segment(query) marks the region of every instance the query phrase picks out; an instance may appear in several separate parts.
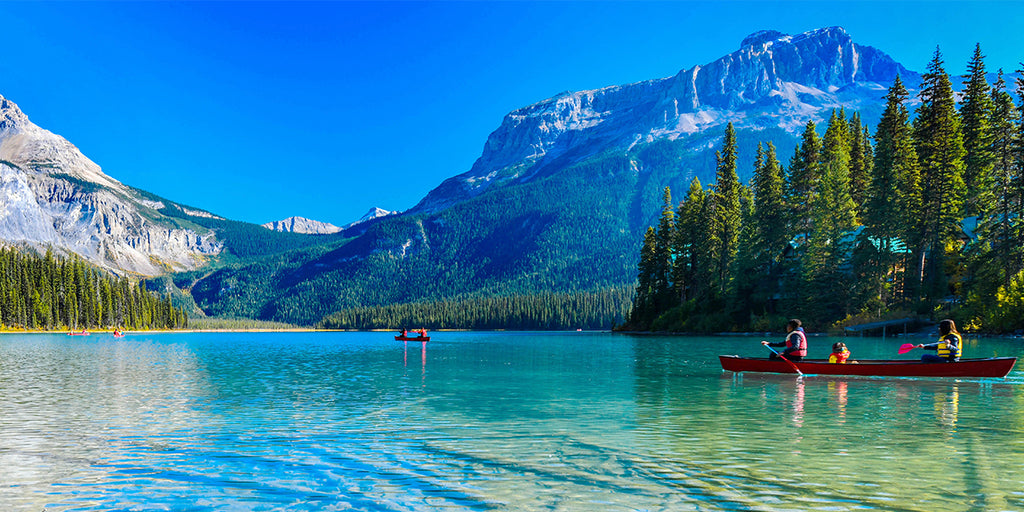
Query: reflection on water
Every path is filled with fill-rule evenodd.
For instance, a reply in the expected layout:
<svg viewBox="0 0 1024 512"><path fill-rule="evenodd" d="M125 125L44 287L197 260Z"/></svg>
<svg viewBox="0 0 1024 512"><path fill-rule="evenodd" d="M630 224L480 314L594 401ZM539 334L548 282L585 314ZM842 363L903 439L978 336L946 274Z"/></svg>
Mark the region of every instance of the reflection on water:
<svg viewBox="0 0 1024 512"><path fill-rule="evenodd" d="M846 415L846 408L848 400L848 384L846 380L841 380L837 381L828 381L828 388L833 401L836 405L836 418L838 423L841 424L845 423Z"/></svg>
<svg viewBox="0 0 1024 512"><path fill-rule="evenodd" d="M760 346L748 339L643 337L580 333L438 333L430 343L397 342L388 333L138 334L124 339L68 339L64 336L0 336L0 509L25 511L139 509L202 510L813 510L1024 510L1024 381L1018 368L1007 380L883 379L723 373L715 356L720 353L758 354ZM863 358L888 357L899 343L865 339L846 341ZM969 348L1021 355L1019 343L984 339ZM831 346L830 340L813 339L812 350Z"/></svg>

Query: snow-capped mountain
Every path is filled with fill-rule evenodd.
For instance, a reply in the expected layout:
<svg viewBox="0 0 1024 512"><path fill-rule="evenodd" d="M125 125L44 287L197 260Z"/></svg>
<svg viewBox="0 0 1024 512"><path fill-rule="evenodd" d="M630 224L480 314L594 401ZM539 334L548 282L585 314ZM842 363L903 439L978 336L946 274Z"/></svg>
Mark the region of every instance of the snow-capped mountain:
<svg viewBox="0 0 1024 512"><path fill-rule="evenodd" d="M398 212L385 210L378 207L373 207L359 219L345 226L344 229L348 229L363 223L373 220L396 214Z"/></svg>
<svg viewBox="0 0 1024 512"><path fill-rule="evenodd" d="M396 212L385 210L378 207L372 207L369 211L357 220L348 224L343 227L339 227L332 224L296 216L291 217L279 221L275 221L264 224L262 226L273 231L301 233L306 234L331 234L346 230L369 221L395 214Z"/></svg>
<svg viewBox="0 0 1024 512"><path fill-rule="evenodd" d="M610 149L626 151L638 144L662 140L681 140L710 131L722 132L729 121L739 130L758 131L778 127L796 136L810 119L818 123L828 118L831 109L843 107L850 111L858 111L869 126L874 127L884 105L882 98L897 73L911 86L920 78L878 49L857 44L841 27L830 27L790 36L776 31L761 31L744 38L738 50L710 63L686 69L671 77L580 92L567 92L509 113L486 141L482 154L469 171L446 181L417 205L414 211L434 211L478 194L496 183L529 180ZM705 140L692 151L710 149Z"/></svg>
<svg viewBox="0 0 1024 512"><path fill-rule="evenodd" d="M306 234L328 234L337 233L343 229L332 224L297 216L293 216L283 220L270 222L261 226L274 231L285 232L290 232Z"/></svg>
<svg viewBox="0 0 1024 512"><path fill-rule="evenodd" d="M16 104L0 96L0 241L6 244L24 245L76 254L97 265L121 273L156 275L172 270L196 269L223 247L210 230L165 216L161 211L171 207L188 215L213 216L208 213L188 209L124 185L103 173L100 167L86 157L69 141L32 123Z"/></svg>

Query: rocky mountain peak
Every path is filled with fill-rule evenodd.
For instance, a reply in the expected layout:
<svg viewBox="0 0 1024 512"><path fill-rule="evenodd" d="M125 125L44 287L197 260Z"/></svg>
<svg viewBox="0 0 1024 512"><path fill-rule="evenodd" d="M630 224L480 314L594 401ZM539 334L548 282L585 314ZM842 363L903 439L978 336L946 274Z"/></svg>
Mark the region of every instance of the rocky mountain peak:
<svg viewBox="0 0 1024 512"><path fill-rule="evenodd" d="M28 120L28 118L15 103L0 95L0 137L16 132L22 127L31 124Z"/></svg>
<svg viewBox="0 0 1024 512"><path fill-rule="evenodd" d="M781 32L773 30L762 30L745 37L742 41L740 47L741 49L749 46L758 45L762 45L767 42L784 37L788 36Z"/></svg>
<svg viewBox="0 0 1024 512"><path fill-rule="evenodd" d="M342 230L340 227L327 223L297 216L293 216L283 220L270 222L261 226L274 231L299 233L306 234L329 234L338 232Z"/></svg>
<svg viewBox="0 0 1024 512"><path fill-rule="evenodd" d="M775 30L762 30L743 38L741 48L714 61L683 70L671 77L580 92L565 92L509 113L486 141L482 153L469 171L444 182L415 207L413 211L432 211L479 194L498 184L527 181L607 150L627 151L639 144L665 139L675 141L709 130L720 130L731 121L737 129L760 130L777 127L794 135L802 131L808 121L822 122L834 107L860 112L866 123L874 124L881 112L879 100L898 73L911 85L917 76L879 50L854 43L852 38L842 27L827 27L791 36ZM706 144L693 147L695 152L706 150Z"/></svg>
<svg viewBox="0 0 1024 512"><path fill-rule="evenodd" d="M0 96L0 242L74 253L99 266L120 273L158 275L170 270L186 270L198 267L211 255L219 253L223 246L208 229L184 229L179 221L165 218L159 210L165 206L107 175L71 143L62 137L33 124L14 102Z"/></svg>

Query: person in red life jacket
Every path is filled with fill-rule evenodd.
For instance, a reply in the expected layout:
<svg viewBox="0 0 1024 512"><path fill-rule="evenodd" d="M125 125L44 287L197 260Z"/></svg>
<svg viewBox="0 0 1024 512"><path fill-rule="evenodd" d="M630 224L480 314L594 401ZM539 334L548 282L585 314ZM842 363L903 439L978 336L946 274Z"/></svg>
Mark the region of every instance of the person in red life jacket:
<svg viewBox="0 0 1024 512"><path fill-rule="evenodd" d="M787 322L786 326L787 336L783 342L771 343L767 341L762 341L762 345L773 347L785 347L781 355L791 361L799 361L807 356L807 340L806 335L802 327L802 322L798 319L792 319ZM768 359L779 359L779 356L773 352Z"/></svg>
<svg viewBox="0 0 1024 512"><path fill-rule="evenodd" d="M957 330L954 322L950 319L945 319L939 323L940 339L936 343L928 344L918 344L917 347L927 350L936 350L938 354L924 354L921 358L921 362L955 362L959 360L962 354L962 338L960 334Z"/></svg>
<svg viewBox="0 0 1024 512"><path fill-rule="evenodd" d="M833 350L829 357L829 363L846 364L850 354L850 353L843 341L834 343L832 348Z"/></svg>

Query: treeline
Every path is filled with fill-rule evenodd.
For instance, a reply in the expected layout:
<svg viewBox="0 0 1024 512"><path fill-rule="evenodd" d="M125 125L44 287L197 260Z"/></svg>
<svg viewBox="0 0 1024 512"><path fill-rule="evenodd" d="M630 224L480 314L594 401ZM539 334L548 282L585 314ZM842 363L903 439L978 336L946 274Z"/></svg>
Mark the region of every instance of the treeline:
<svg viewBox="0 0 1024 512"><path fill-rule="evenodd" d="M287 330L298 329L299 327L291 324L244 318L223 318L199 317L189 319L189 328L197 330Z"/></svg>
<svg viewBox="0 0 1024 512"><path fill-rule="evenodd" d="M319 327L329 329L398 329L402 328L457 329L557 330L580 329L607 329L625 320L632 293L628 288L612 288L599 291L589 292L544 293L525 295L495 296L360 307L343 310L325 317Z"/></svg>
<svg viewBox="0 0 1024 512"><path fill-rule="evenodd" d="M706 189L695 179L681 204L674 208L668 188L658 226L647 229L641 251L636 295L626 328L691 331L779 329L785 318L797 316L820 331L842 323L902 315L953 317L968 328L1004 332L1024 328L1024 81L1016 79L1016 105L1000 70L995 85L988 85L982 52L977 46L963 79L959 105L938 49L922 78L918 106L911 117L908 92L898 76L887 92L885 109L873 136L855 112L849 119L844 111L833 111L822 137L810 121L786 167L780 164L773 145L759 146L750 185L740 184L736 171L736 137L731 123L716 157L716 184Z"/></svg>
<svg viewBox="0 0 1024 512"><path fill-rule="evenodd" d="M44 257L19 251L12 248L1 248L0 253L0 324L5 328L54 330L104 328L141 329L170 329L186 327L188 320L184 312L172 305L169 297L163 298L145 289L142 283L111 276L77 258L55 258L48 250Z"/></svg>

